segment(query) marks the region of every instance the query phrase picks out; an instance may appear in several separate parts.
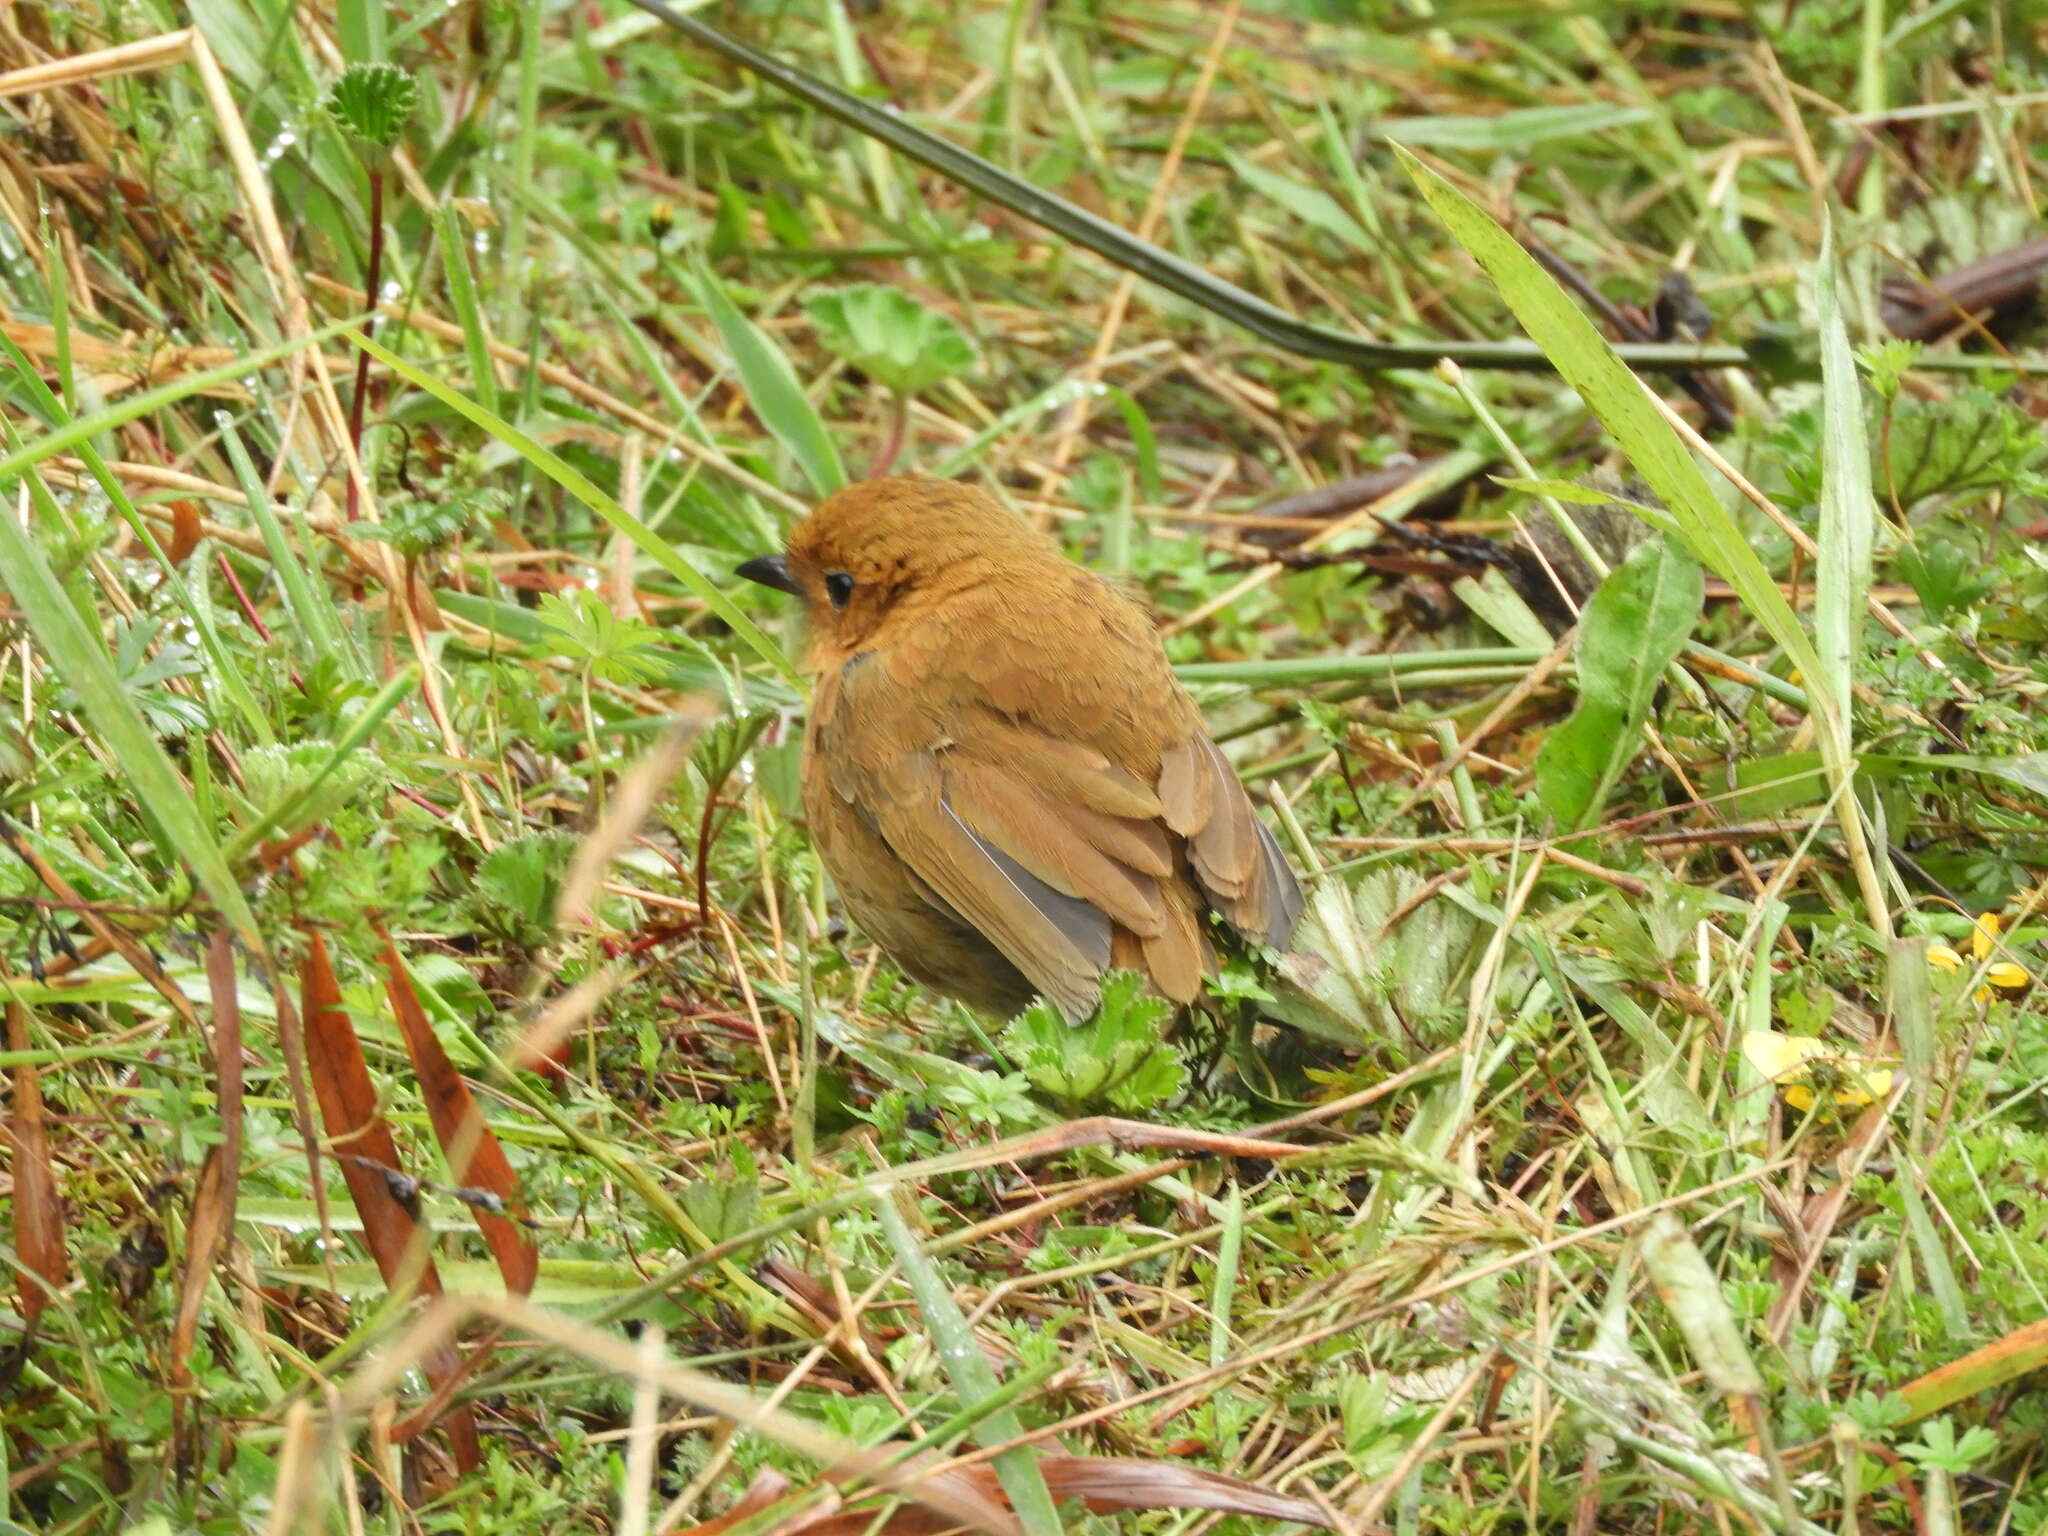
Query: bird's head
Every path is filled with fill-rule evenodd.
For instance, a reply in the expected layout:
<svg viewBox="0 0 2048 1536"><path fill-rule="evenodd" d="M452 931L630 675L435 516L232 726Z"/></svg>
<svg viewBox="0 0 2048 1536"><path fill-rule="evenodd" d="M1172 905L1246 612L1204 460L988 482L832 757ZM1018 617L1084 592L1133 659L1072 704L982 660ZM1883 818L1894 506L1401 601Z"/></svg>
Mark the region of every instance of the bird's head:
<svg viewBox="0 0 2048 1536"><path fill-rule="evenodd" d="M737 568L740 576L797 596L804 604L814 640L829 649L856 650L895 612L916 599L938 600L961 587L994 578L1022 563L1063 558L1054 544L982 490L958 482L914 477L893 477L853 484L826 497L788 536L785 553L751 559Z"/></svg>

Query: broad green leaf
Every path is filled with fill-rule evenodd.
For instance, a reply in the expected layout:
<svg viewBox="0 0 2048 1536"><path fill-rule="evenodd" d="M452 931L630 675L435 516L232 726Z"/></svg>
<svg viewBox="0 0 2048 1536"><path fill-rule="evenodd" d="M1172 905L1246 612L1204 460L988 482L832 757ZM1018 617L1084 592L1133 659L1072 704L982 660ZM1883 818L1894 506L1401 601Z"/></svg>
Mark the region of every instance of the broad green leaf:
<svg viewBox="0 0 2048 1536"><path fill-rule="evenodd" d="M1818 751L1780 754L1738 761L1734 766L1735 790L1728 802L1729 814L1743 820L1768 819L1794 807L1822 805L1828 798L1827 783Z"/></svg>
<svg viewBox="0 0 2048 1536"><path fill-rule="evenodd" d="M1717 1277L1680 1219L1668 1211L1652 1217L1638 1245L1657 1294L1669 1310L1695 1362L1713 1386L1721 1392L1748 1396L1759 1395L1766 1389Z"/></svg>
<svg viewBox="0 0 2048 1536"><path fill-rule="evenodd" d="M846 483L847 477L827 429L805 395L791 365L781 350L734 305L714 276L701 269L694 275L697 293L731 357L748 400L766 428L794 457L818 496L826 496Z"/></svg>
<svg viewBox="0 0 2048 1536"><path fill-rule="evenodd" d="M1659 679L1687 640L1704 600L1704 580L1698 564L1668 541L1659 539L1644 542L1604 580L1583 614L1577 651L1579 702L1574 714L1546 740L1536 762L1537 793L1560 827L1580 829L1595 821L1603 801L1636 753Z"/></svg>
<svg viewBox="0 0 2048 1536"><path fill-rule="evenodd" d="M1728 804L1731 814L1742 820L1768 818L1794 807L1820 805L1829 798L1822 756L1817 750L1744 760L1735 765L1736 792ZM2031 794L2048 798L2048 751L2004 757L1967 754L1914 755L1863 754L1855 761L1858 777L1881 781L1943 773L1965 773L2001 780Z"/></svg>
<svg viewBox="0 0 2048 1536"><path fill-rule="evenodd" d="M1918 760L1930 769L1947 769L1971 772L2003 780L2037 796L2048 798L2048 752L2034 752L2010 757L1967 755L1925 757Z"/></svg>
<svg viewBox="0 0 2048 1536"><path fill-rule="evenodd" d="M1497 567L1487 566L1478 578L1460 577L1452 583L1452 590L1469 612L1493 629L1508 645L1545 650L1551 643L1551 634Z"/></svg>

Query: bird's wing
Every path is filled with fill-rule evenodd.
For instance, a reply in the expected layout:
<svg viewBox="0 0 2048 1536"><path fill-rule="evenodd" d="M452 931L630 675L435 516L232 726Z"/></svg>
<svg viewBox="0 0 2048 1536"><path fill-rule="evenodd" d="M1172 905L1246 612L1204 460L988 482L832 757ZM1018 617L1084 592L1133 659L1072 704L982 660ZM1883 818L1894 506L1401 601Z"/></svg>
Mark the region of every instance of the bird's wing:
<svg viewBox="0 0 2048 1536"><path fill-rule="evenodd" d="M1157 796L1098 752L1021 728L985 721L940 757L948 802L967 827L1050 887L1087 903L1131 936L1132 957L1118 956L1120 965L1138 958L1160 992L1178 1001L1191 1001L1199 991L1209 957L1194 897L1178 867Z"/></svg>
<svg viewBox="0 0 2048 1536"><path fill-rule="evenodd" d="M1077 566L1062 575L1075 585L1061 611L1074 615L1074 630L1057 645L1000 645L969 651L954 644L944 676L961 692L959 709L981 708L1013 723L1016 746L1005 760L1015 776L1026 778L1062 806L1077 803L1124 818L1157 819L1186 841L1190 863L1204 892L1231 925L1252 942L1285 948L1304 905L1298 881L1167 661L1144 611ZM993 612L962 616L959 632L1005 632L999 604ZM1085 757L1102 768L1078 766L1053 747ZM1077 654L1097 660L1095 665L1062 665ZM1119 658L1116 667L1098 664L1105 657ZM1078 829L1055 822L1058 832Z"/></svg>
<svg viewBox="0 0 2048 1536"><path fill-rule="evenodd" d="M1287 946L1304 906L1299 883L1270 832L1255 814L1245 791L1221 750L1200 730L1162 753L1158 792L1165 824L1185 838L1190 861L1200 883L1222 915L1249 940L1278 948Z"/></svg>
<svg viewBox="0 0 2048 1536"><path fill-rule="evenodd" d="M951 782L951 742L934 732L888 667L866 658L848 665L814 698L818 755L837 795L863 815L916 877L987 940L1070 1018L1086 1017L1099 997L1099 978L1110 962L1112 919L1103 907L1035 870L1029 847L1022 858L999 822L982 815L979 785L964 797L974 809L964 816Z"/></svg>

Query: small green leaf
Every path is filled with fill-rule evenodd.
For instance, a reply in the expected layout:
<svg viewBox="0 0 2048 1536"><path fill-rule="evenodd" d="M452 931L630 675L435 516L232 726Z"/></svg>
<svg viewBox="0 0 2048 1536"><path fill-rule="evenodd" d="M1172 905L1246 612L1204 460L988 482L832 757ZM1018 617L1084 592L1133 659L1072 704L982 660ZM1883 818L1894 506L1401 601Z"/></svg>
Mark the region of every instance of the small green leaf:
<svg viewBox="0 0 2048 1536"><path fill-rule="evenodd" d="M549 642L554 653L587 665L595 676L617 683L644 683L661 676L665 670L661 632L637 617L620 617L593 591L581 588L570 595L551 593L542 596L536 616L551 633Z"/></svg>
<svg viewBox="0 0 2048 1536"><path fill-rule="evenodd" d="M966 333L947 314L917 302L897 288L880 284L864 284L817 294L804 305L821 341L833 354L892 391L907 398L973 367L978 357Z"/></svg>
<svg viewBox="0 0 2048 1536"><path fill-rule="evenodd" d="M419 85L409 72L392 64L360 62L351 64L331 87L325 106L329 114L345 132L357 140L382 150L396 145L419 100Z"/></svg>
<svg viewBox="0 0 2048 1536"><path fill-rule="evenodd" d="M716 1180L699 1180L686 1186L679 1195L683 1209L709 1242L720 1243L746 1232L758 1224L760 1217L760 1190L757 1178L748 1172L732 1170Z"/></svg>
<svg viewBox="0 0 2048 1536"><path fill-rule="evenodd" d="M337 761L335 743L317 739L303 739L288 745L276 744L251 748L243 754L242 765L245 791L275 835L287 835L328 818L356 797L377 773L373 763L359 757Z"/></svg>
<svg viewBox="0 0 2048 1536"><path fill-rule="evenodd" d="M1642 543L1601 585L1584 612L1578 646L1579 704L1572 717L1546 740L1537 760L1536 779L1539 797L1561 827L1580 828L1590 824L1637 749L1658 681L1687 639L1705 598L1701 568L1669 541L1658 539Z"/></svg>
<svg viewBox="0 0 2048 1536"><path fill-rule="evenodd" d="M777 710L762 708L726 715L707 729L692 750L690 759L714 794L738 767L769 724L776 718Z"/></svg>
<svg viewBox="0 0 2048 1536"><path fill-rule="evenodd" d="M1002 1044L1032 1085L1065 1107L1104 1104L1128 1112L1150 1109L1179 1093L1185 1076L1177 1054L1161 1039L1171 1010L1167 1002L1146 990L1143 977L1119 970L1104 978L1101 1002L1094 1016L1078 1025L1069 1025L1054 1007L1042 1001L1032 1005L1003 1033Z"/></svg>
<svg viewBox="0 0 2048 1536"><path fill-rule="evenodd" d="M436 495L387 497L381 508L382 523L365 525L353 536L392 545L405 559L414 560L454 543L474 526L485 525L509 509L509 494L493 489L436 487Z"/></svg>
<svg viewBox="0 0 2048 1536"><path fill-rule="evenodd" d="M561 878L574 849L574 841L560 832L525 834L502 843L477 866L472 905L486 926L522 943L538 945L552 932Z"/></svg>
<svg viewBox="0 0 2048 1536"><path fill-rule="evenodd" d="M1929 1420L1922 1427L1920 1439L1914 1443L1899 1445L1899 1452L1925 1468L1938 1469L1959 1475L1967 1473L1973 1464L1996 1450L1998 1442L1995 1434L1982 1426L1973 1426L1958 1437L1950 1419L1945 1416Z"/></svg>

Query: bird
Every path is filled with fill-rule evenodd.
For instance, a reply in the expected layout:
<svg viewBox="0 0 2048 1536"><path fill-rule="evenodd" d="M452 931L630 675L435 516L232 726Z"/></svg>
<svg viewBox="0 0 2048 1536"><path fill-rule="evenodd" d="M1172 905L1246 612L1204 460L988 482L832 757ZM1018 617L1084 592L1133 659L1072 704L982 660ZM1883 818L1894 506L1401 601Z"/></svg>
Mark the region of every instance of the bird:
<svg viewBox="0 0 2048 1536"><path fill-rule="evenodd" d="M1006 1020L1042 996L1072 1023L1092 1014L1109 969L1134 970L1171 1003L1193 1003L1217 963L1212 912L1245 944L1285 950L1304 906L1300 883L1170 665L1147 610L1116 583L1068 558L1056 542L979 487L948 479L895 475L836 489L790 530L782 552L746 560L735 574L798 598L809 630L803 668L812 685L801 772L805 815L814 844L851 920L914 981Z"/></svg>

